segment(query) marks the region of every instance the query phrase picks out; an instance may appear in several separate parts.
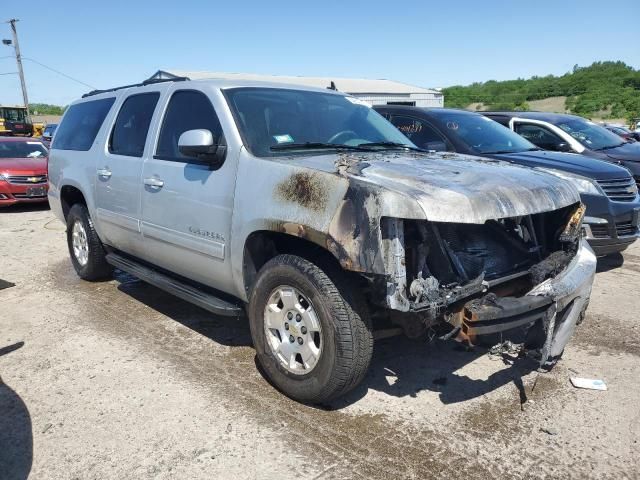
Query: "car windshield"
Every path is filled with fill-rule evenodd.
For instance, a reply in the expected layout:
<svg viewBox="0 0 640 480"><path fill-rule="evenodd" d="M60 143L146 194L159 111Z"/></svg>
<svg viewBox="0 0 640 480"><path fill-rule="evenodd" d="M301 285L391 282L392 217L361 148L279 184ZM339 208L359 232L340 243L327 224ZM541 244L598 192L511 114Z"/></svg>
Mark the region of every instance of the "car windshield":
<svg viewBox="0 0 640 480"><path fill-rule="evenodd" d="M619 136L605 128L588 121L579 119L557 122L557 126L566 132L586 147L592 150L599 150L616 147L625 143Z"/></svg>
<svg viewBox="0 0 640 480"><path fill-rule="evenodd" d="M46 157L48 153L47 150L41 142L4 141L0 143L0 159L29 158L37 158Z"/></svg>
<svg viewBox="0 0 640 480"><path fill-rule="evenodd" d="M283 156L283 149L287 155L299 154L320 149L364 149L367 143L372 148L416 148L402 133L364 102L353 97L331 93L273 88L244 87L226 90L225 94L245 144L251 153L257 156Z"/></svg>
<svg viewBox="0 0 640 480"><path fill-rule="evenodd" d="M538 149L535 145L506 127L488 118L478 114L460 113L453 113L438 114L437 118L446 134L457 139L467 145L469 149L478 154L505 153L512 153Z"/></svg>
<svg viewBox="0 0 640 480"><path fill-rule="evenodd" d="M24 122L26 118L26 109L8 108L2 108L2 115L5 121L16 122Z"/></svg>

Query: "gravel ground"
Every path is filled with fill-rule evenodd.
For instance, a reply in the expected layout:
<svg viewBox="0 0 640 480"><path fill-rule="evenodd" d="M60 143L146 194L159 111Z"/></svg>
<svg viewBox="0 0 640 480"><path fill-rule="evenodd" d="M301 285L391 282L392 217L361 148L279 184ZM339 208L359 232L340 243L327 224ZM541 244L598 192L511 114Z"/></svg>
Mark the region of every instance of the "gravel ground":
<svg viewBox="0 0 640 480"><path fill-rule="evenodd" d="M551 373L538 374L528 362L489 356L484 349L462 350L453 342L423 343L396 337L377 342L370 373L359 388L345 399L321 409L302 406L282 396L265 381L256 368L246 320L218 318L121 273L110 282L88 283L77 279L68 258L63 227L45 207L14 207L0 211L0 479L66 479L143 478L300 479L501 478L639 478L640 424L640 323L634 313L640 310L640 245L632 247L622 256L601 260L588 316L566 351L563 360ZM576 390L568 380L573 375L605 379L609 391Z"/></svg>

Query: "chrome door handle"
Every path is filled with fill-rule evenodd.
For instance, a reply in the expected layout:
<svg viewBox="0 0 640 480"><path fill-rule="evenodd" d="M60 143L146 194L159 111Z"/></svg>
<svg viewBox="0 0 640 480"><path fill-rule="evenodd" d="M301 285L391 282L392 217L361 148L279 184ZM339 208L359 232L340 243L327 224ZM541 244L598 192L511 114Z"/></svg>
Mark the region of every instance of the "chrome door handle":
<svg viewBox="0 0 640 480"><path fill-rule="evenodd" d="M97 175L100 177L106 178L110 178L112 176L112 172L107 168L97 169Z"/></svg>
<svg viewBox="0 0 640 480"><path fill-rule="evenodd" d="M163 187L164 183L163 181L155 177L151 177L149 178L145 178L144 180L144 184L148 186L156 188L160 188Z"/></svg>

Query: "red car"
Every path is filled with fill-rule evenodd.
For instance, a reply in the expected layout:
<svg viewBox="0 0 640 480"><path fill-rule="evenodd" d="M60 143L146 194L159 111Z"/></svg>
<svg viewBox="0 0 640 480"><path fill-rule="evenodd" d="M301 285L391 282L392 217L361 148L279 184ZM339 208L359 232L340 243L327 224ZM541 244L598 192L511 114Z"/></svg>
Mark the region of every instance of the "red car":
<svg viewBox="0 0 640 480"><path fill-rule="evenodd" d="M42 143L28 138L8 137L0 137L0 206L11 205L20 202L47 202L48 178L47 172L48 164L48 151Z"/></svg>

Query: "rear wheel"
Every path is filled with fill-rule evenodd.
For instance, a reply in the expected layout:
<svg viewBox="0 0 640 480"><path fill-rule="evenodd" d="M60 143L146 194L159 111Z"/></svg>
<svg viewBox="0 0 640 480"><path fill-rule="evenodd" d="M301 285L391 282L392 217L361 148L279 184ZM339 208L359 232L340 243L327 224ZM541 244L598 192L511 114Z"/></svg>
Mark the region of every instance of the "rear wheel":
<svg viewBox="0 0 640 480"><path fill-rule="evenodd" d="M71 208L67 216L67 239L68 247L72 263L77 273L82 279L91 281L107 278L113 273L113 267L106 262L106 252L96 232L92 221L85 205L81 204L75 204Z"/></svg>
<svg viewBox="0 0 640 480"><path fill-rule="evenodd" d="M267 263L260 271L251 294L249 309L251 332L259 363L271 382L285 394L296 400L307 403L326 402L346 393L360 383L366 373L372 355L373 339L369 322L365 311L355 297L356 292L348 292L342 285L338 286L316 265L300 257L289 255L280 255Z"/></svg>

